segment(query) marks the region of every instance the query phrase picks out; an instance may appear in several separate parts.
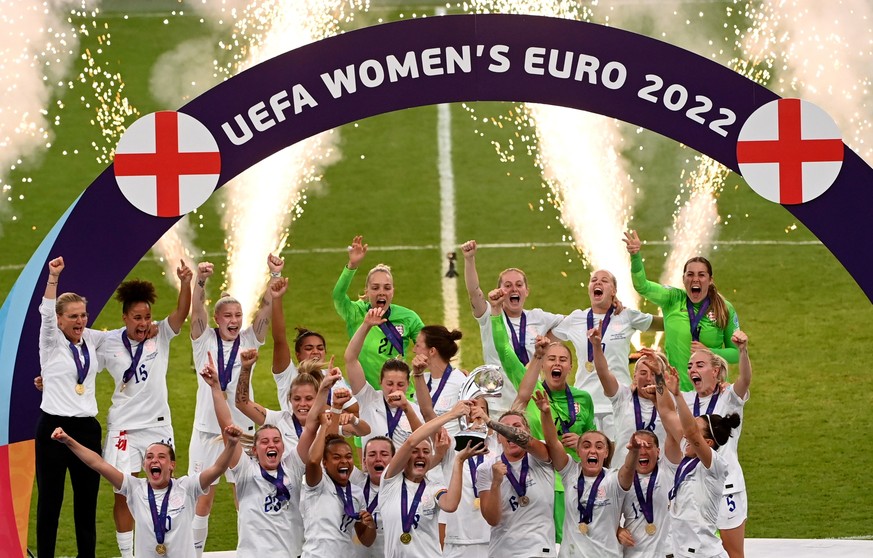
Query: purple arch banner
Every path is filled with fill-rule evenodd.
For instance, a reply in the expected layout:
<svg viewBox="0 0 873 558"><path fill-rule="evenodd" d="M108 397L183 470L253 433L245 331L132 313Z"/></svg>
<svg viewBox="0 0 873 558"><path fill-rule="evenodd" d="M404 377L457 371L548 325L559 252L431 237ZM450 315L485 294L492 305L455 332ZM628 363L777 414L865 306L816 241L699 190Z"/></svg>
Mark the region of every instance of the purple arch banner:
<svg viewBox="0 0 873 558"><path fill-rule="evenodd" d="M713 61L667 43L611 27L547 17L491 14L447 16L404 21L360 29L293 50L260 64L211 89L180 109L206 126L218 143L221 159L220 186L273 153L322 131L379 114L429 104L470 101L503 101L553 104L614 117L673 138L739 172L736 158L737 136L748 116L761 105L779 98L775 93ZM38 349L40 282L48 260L60 254L75 254L76 265L64 272L64 287L86 296L94 313L100 310L126 275L178 218L152 217L133 207L120 193L111 165L89 186L60 219L24 269L0 311L0 451L0 510L0 541L19 542L12 509L9 445L32 440L40 399L31 382L39 370ZM854 225L865 221L871 209L873 169L845 145L845 158L837 181L823 195L803 205L786 206L840 261L872 300L873 276L868 271L869 253L858 248L873 246L873 229Z"/></svg>

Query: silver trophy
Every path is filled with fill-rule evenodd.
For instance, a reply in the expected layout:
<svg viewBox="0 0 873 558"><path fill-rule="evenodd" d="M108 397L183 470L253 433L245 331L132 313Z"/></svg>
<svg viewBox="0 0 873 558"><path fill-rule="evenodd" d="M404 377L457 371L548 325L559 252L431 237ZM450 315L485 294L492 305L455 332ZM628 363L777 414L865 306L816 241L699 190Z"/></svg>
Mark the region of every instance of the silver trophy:
<svg viewBox="0 0 873 558"><path fill-rule="evenodd" d="M483 365L474 369L467 377L459 392L460 400L474 400L480 398L500 398L505 376L500 367L493 365ZM484 442L487 436L488 427L485 423L477 422L470 423L467 416L461 416L459 420L461 430L455 437L455 451L462 451L469 443L471 447Z"/></svg>

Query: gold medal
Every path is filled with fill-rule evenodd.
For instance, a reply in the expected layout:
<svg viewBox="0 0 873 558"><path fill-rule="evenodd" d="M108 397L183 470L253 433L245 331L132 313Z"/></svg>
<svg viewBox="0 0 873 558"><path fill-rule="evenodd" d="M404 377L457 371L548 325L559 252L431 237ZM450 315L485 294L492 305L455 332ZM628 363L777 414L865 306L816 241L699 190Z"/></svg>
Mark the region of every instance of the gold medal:
<svg viewBox="0 0 873 558"><path fill-rule="evenodd" d="M587 535L589 531L589 527L587 523L579 523L578 528L579 532L583 535Z"/></svg>
<svg viewBox="0 0 873 558"><path fill-rule="evenodd" d="M645 528L646 533L649 535L653 535L655 534L657 530L656 525L652 523L648 523Z"/></svg>
<svg viewBox="0 0 873 558"><path fill-rule="evenodd" d="M400 539L401 543L405 544L406 545L410 544L410 543L412 539L412 535L409 533L405 532L401 534Z"/></svg>
<svg viewBox="0 0 873 558"><path fill-rule="evenodd" d="M585 368L588 372L592 372L594 370L594 366L593 362L589 361L586 361L585 364Z"/></svg>
<svg viewBox="0 0 873 558"><path fill-rule="evenodd" d="M473 504L473 509L475 510L479 510L480 508L480 497L479 499L478 497L474 499Z"/></svg>
<svg viewBox="0 0 873 558"><path fill-rule="evenodd" d="M85 392L85 386L82 384L76 384L75 388L75 392L79 395L83 395Z"/></svg>
<svg viewBox="0 0 873 558"><path fill-rule="evenodd" d="M159 555L163 556L167 554L167 548L165 544L157 544L155 548L156 553Z"/></svg>
<svg viewBox="0 0 873 558"><path fill-rule="evenodd" d="M125 391L124 390L126 389L127 385L127 383L125 382L121 384L119 391L120 393Z"/></svg>
<svg viewBox="0 0 873 558"><path fill-rule="evenodd" d="M529 497L525 496L527 495L523 495L518 498L519 505L523 507L525 507L529 505L530 501Z"/></svg>

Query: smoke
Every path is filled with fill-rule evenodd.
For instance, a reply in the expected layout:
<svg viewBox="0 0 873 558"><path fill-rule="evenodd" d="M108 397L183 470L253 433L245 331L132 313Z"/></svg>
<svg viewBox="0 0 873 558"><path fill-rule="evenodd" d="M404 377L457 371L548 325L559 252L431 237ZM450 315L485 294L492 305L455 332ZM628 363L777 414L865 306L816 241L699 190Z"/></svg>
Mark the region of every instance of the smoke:
<svg viewBox="0 0 873 558"><path fill-rule="evenodd" d="M9 182L11 173L49 147L54 136L48 117L48 108L53 94L62 94L61 81L69 70L78 51L79 38L78 29L66 18L74 7L84 11L96 8L98 1L53 0L49 3L30 0L5 0L0 17L0 72L3 76L3 85L0 89L0 211L0 217L8 217L12 212L10 204L15 199L22 199L26 192L24 185L30 181L26 176L18 187Z"/></svg>

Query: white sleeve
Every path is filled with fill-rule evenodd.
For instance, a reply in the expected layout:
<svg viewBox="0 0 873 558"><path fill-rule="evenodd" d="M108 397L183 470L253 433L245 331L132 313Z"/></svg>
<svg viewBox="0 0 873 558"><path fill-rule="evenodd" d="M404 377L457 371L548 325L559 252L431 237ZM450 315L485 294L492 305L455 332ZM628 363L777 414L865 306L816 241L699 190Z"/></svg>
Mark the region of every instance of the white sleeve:
<svg viewBox="0 0 873 558"><path fill-rule="evenodd" d="M632 328L639 331L647 331L651 325L653 320L653 314L644 313L634 309L625 309L628 314L629 322Z"/></svg>

